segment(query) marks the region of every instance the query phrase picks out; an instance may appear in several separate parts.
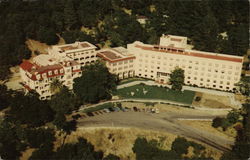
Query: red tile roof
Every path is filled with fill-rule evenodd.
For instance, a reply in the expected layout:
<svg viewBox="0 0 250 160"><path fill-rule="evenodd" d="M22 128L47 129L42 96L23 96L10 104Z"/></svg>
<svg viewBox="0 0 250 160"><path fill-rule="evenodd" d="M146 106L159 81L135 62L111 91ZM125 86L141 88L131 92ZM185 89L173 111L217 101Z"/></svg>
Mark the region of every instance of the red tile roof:
<svg viewBox="0 0 250 160"><path fill-rule="evenodd" d="M34 64L32 64L32 63L28 61L24 61L24 62L20 64L20 66L22 69L30 72L33 66L36 67L38 66Z"/></svg>
<svg viewBox="0 0 250 160"><path fill-rule="evenodd" d="M202 53L196 52L188 52L182 49L173 48L158 46L151 47L149 46L142 46L137 44L135 47L140 48L144 50L148 50L152 51L163 52L167 53L183 55L190 56L198 57L202 58L206 58L220 60L230 61L235 62L242 63L242 58L230 57L219 55L214 55Z"/></svg>

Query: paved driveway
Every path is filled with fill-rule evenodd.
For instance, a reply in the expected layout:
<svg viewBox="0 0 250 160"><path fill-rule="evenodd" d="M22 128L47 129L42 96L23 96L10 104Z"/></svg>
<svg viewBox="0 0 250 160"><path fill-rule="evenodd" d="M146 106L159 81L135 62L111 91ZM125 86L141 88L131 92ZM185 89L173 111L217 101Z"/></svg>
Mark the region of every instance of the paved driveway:
<svg viewBox="0 0 250 160"><path fill-rule="evenodd" d="M78 120L78 127L133 127L145 129L150 130L154 130L172 133L178 135L188 137L199 141L211 146L212 147L221 151L226 151L230 148L229 146L233 144L233 141L206 131L198 129L182 124L177 120L181 118L184 119L188 118L189 119L211 119L216 116L208 113L200 114L191 114L191 115L183 113L178 114L169 112L166 112L158 114L147 113L143 112L138 112L131 111L127 112L118 112L106 113L85 118Z"/></svg>

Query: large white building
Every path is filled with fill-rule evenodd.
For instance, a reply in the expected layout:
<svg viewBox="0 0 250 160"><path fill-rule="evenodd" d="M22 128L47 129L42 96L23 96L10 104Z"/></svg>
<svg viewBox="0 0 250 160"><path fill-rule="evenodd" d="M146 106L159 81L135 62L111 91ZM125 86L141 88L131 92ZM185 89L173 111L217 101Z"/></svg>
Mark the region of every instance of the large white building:
<svg viewBox="0 0 250 160"><path fill-rule="evenodd" d="M73 79L81 76L81 65L75 61L70 58L66 57L65 57L61 59L56 59L54 58L50 55L40 55L35 57L32 61L24 61L20 66L20 71L21 77L24 81L23 84L26 90L31 91L29 90L34 90L40 95L40 99L44 100L45 99L50 99L53 94L50 88L51 83L54 79L58 79L64 85L71 89L73 88Z"/></svg>
<svg viewBox="0 0 250 160"><path fill-rule="evenodd" d="M125 79L123 78L133 77L135 73L134 68L135 56L132 54L128 53L127 49L126 49L122 47L118 47L114 48L102 49L97 52L97 56L101 58L105 63L110 72L117 75L119 79Z"/></svg>
<svg viewBox="0 0 250 160"><path fill-rule="evenodd" d="M160 83L168 83L169 76L171 72L177 67L182 68L185 72L185 84L190 85L196 85L200 87L203 87L216 89L230 91L235 90L234 84L240 80L242 67L243 57L200 51L187 49L187 38L185 37L166 35L168 36L163 35L160 39L160 45L150 45L142 43L137 41L131 44L128 44L127 46L129 53L134 54L136 58L135 61L135 75L140 77L149 78L157 81Z"/></svg>
<svg viewBox="0 0 250 160"><path fill-rule="evenodd" d="M58 79L71 90L73 86L73 79L77 77L81 76L81 67L96 61L98 57L104 61L110 72L117 75L121 79L136 76L152 79L160 83L168 83L169 81L170 73L177 67L184 69L185 79L185 84L228 91L232 91L235 90L235 83L240 81L243 57L208 52L193 50L189 49L192 48L187 43L187 37L174 36L170 35L163 35L160 39L160 45L151 45L136 41L136 42L127 45L127 49L122 47L110 48L102 49L97 51L95 46L87 42L76 42L72 44L60 45L53 46L48 49L48 55L40 55L36 57L31 61L24 61L20 66L20 71L24 87L28 90L34 90L39 94L41 99L49 99L53 94L50 90L50 85L53 79Z"/></svg>

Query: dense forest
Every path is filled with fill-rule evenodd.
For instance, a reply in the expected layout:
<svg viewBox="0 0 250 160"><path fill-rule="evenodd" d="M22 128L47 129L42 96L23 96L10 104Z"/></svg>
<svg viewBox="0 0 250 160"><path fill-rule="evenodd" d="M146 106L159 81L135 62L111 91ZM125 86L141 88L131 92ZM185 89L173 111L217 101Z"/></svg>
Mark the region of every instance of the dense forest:
<svg viewBox="0 0 250 160"><path fill-rule="evenodd" d="M194 45L196 49L237 55L241 55L245 54L248 47L249 9L249 4L247 0L230 0L232 1L216 0L189 1L179 0L80 0L37 0L33 1L15 0L2 0L0 4L0 42L1 46L0 51L0 79L6 79L9 74L9 67L20 64L23 59L28 59L31 55L31 53L25 44L26 39L32 39L49 44L47 45L57 44L60 36L64 38L67 43L73 42L77 40L82 41L86 40L101 47L106 44L109 46L124 46L129 43L139 40L148 43L157 43L159 36L163 34L170 34L190 37L189 43ZM146 24L142 25L136 21L136 16L146 16L148 19Z"/></svg>

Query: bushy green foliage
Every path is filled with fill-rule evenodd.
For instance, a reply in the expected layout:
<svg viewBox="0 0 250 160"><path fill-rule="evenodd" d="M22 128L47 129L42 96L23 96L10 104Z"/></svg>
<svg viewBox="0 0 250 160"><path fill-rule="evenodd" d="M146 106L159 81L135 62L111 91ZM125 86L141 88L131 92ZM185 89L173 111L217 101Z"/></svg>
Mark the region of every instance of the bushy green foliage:
<svg viewBox="0 0 250 160"><path fill-rule="evenodd" d="M218 127L222 126L222 122L224 118L218 117L217 117L213 119L212 124L212 125L214 128L218 128Z"/></svg>
<svg viewBox="0 0 250 160"><path fill-rule="evenodd" d="M249 151L250 145L250 104L248 103L246 104L244 104L245 113L243 115L243 128L241 128L237 130L237 134L234 145L233 146L231 151L229 152L225 152L221 158L221 160L227 160L244 159L248 159L250 154L250 149Z"/></svg>
<svg viewBox="0 0 250 160"><path fill-rule="evenodd" d="M30 93L26 96L22 93L16 92L12 99L10 103L10 110L8 110L6 116L12 120L13 122L18 121L22 124L25 124L29 126L37 127L42 125L53 120L54 114L53 110L52 110L47 102L39 100L38 96L34 93Z"/></svg>
<svg viewBox="0 0 250 160"><path fill-rule="evenodd" d="M227 115L226 118L217 117L213 119L212 125L214 128L223 127L221 128L225 131L226 129L234 124L239 120L240 116L240 115L239 111L235 110L230 111Z"/></svg>
<svg viewBox="0 0 250 160"><path fill-rule="evenodd" d="M177 90L179 91L181 90L183 85L184 85L184 77L185 79L184 74L184 70L180 68L177 68L173 70L170 75L169 82L171 83L172 87L173 90Z"/></svg>
<svg viewBox="0 0 250 160"><path fill-rule="evenodd" d="M73 89L75 94L81 98L84 102L91 103L95 103L103 99L109 99L111 98L111 94L116 88L117 81L115 75L111 74L106 66L100 62L96 62L96 63L84 66L82 69L82 76L78 78L74 79Z"/></svg>
<svg viewBox="0 0 250 160"><path fill-rule="evenodd" d="M196 160L200 159L212 160L213 158L205 156L205 155L201 153L205 151L205 147L201 145L191 141L186 140L186 139L181 137L177 137L172 144L171 150L164 150L160 148L160 145L158 141L154 140L147 141L145 138L139 138L141 137L137 138L132 149L133 151L136 155L136 159L141 160L139 159L150 160L157 160L176 159ZM189 158L187 157L183 157L183 154L187 154L188 152L188 147L190 147L190 146L194 148L194 154L193 156Z"/></svg>

